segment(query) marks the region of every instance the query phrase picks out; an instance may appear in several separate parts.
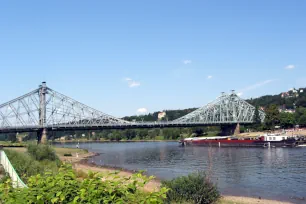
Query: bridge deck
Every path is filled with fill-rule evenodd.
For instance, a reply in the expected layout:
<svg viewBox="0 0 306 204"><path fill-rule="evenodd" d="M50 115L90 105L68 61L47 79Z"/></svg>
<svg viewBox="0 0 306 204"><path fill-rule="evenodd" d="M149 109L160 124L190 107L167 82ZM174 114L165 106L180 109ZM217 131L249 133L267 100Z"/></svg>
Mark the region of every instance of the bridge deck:
<svg viewBox="0 0 306 204"><path fill-rule="evenodd" d="M150 122L136 123L130 122L132 123L116 124L84 124L80 125L72 124L57 125L39 126L19 126L3 128L0 128L0 133L26 132L33 132L38 131L44 128L45 128L50 131L73 130L89 130L112 129L128 129L147 128L151 128L184 127L192 127L205 126L228 125L233 125L238 123L241 124L251 124L251 122L240 122L238 121L234 122L231 121L227 122L215 122L211 123L195 122Z"/></svg>

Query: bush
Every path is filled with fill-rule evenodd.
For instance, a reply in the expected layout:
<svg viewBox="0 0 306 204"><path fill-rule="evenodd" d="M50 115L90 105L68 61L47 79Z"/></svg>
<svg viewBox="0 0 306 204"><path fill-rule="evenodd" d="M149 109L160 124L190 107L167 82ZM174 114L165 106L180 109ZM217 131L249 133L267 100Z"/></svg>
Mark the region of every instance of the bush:
<svg viewBox="0 0 306 204"><path fill-rule="evenodd" d="M65 153L64 156L68 156L71 157L73 155L70 153Z"/></svg>
<svg viewBox="0 0 306 204"><path fill-rule="evenodd" d="M43 173L45 171L56 173L61 164L61 162L57 156L58 155L52 155L52 149L49 147L45 145L29 145L28 148L29 153L23 153L11 150L5 150L6 153L10 161L17 173L24 182L27 182L28 178L31 176ZM51 153L48 157L47 153Z"/></svg>
<svg viewBox="0 0 306 204"><path fill-rule="evenodd" d="M51 147L47 145L39 144L40 145L33 144L29 144L27 148L29 154L36 160L40 161L44 160L48 160L52 161L59 160L59 159L56 154L54 149Z"/></svg>
<svg viewBox="0 0 306 204"><path fill-rule="evenodd" d="M182 203L187 202L191 202L199 204L208 204L216 202L220 198L220 194L216 186L211 181L207 179L204 172L200 172L196 173L193 173L187 176L179 177L170 181L163 181L162 186L171 189L167 193L167 200L169 203L172 202Z"/></svg>
<svg viewBox="0 0 306 204"><path fill-rule="evenodd" d="M44 168L39 162L34 159L28 154L23 153L14 151L12 150L5 150L6 153L10 161L17 173L22 179L22 180L26 180L26 178L43 172Z"/></svg>
<svg viewBox="0 0 306 204"><path fill-rule="evenodd" d="M150 193L144 193L141 189L145 183L149 181L149 178L145 177L140 174L135 174L130 177L119 177L113 174L108 174L103 177L102 175L90 173L84 180L77 179L75 174L73 171L71 166L63 166L60 169L58 174L54 175L47 172L43 175L34 176L29 179L28 188L16 189L12 188L9 182L0 185L0 203L12 204L19 203L42 203L46 204L57 203L87 203L128 203L132 204L137 203L149 203L156 204L163 203L163 200L166 196L167 188L162 188L158 191ZM108 179L109 176L113 176L112 179Z"/></svg>

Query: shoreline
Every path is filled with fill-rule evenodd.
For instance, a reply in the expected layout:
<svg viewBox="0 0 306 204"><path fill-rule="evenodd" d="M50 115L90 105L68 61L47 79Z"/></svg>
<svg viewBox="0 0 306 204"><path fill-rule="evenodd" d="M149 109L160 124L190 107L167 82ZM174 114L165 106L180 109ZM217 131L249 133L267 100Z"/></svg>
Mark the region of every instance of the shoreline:
<svg viewBox="0 0 306 204"><path fill-rule="evenodd" d="M121 140L117 141L113 140L114 141L108 140L67 140L65 141L52 141L52 143L78 143L76 142L85 143L97 142L100 143L110 143L112 142L116 143L133 142L177 142L180 140Z"/></svg>
<svg viewBox="0 0 306 204"><path fill-rule="evenodd" d="M136 170L130 170L119 167L115 167L106 165L99 165L95 163L89 161L94 157L100 155L100 153L90 152L88 152L88 155L81 156L80 158L72 162L73 167L77 170L87 171L85 172L91 171L104 173L116 171L119 171L119 176L130 176L133 174L139 172ZM251 204L292 204L296 203L293 201L298 201L298 200L292 199L292 201L285 201L265 199L260 197L235 196L234 195L222 194L221 197L220 204L224 203ZM154 176L155 178L150 181L144 188L145 191L151 192L155 190L160 188L161 184L161 180ZM143 174L147 176L148 176L145 171Z"/></svg>

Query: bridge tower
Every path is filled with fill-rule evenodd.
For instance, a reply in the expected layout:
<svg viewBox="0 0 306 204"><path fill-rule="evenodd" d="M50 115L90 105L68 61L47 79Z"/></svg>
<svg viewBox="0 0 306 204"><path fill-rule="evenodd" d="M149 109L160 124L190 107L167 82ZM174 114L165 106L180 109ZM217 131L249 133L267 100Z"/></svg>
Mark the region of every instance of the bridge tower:
<svg viewBox="0 0 306 204"><path fill-rule="evenodd" d="M40 142L44 144L47 143L47 136L46 119L46 95L47 89L46 82L42 82L42 83L39 87L39 124L42 128L38 130L37 135L38 143L40 143Z"/></svg>

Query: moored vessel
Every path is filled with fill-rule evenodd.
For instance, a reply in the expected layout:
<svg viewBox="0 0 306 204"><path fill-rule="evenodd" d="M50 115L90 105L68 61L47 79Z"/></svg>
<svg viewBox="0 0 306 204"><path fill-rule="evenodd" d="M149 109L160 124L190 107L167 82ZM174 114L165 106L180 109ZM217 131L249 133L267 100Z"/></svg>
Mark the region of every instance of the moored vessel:
<svg viewBox="0 0 306 204"><path fill-rule="evenodd" d="M217 137L200 137L186 138L181 140L180 143L182 146L193 145L211 146L226 147L282 147L293 147L300 146L305 144L305 138L299 137L294 137L285 135L269 134L265 134L257 137L242 138L230 136Z"/></svg>

